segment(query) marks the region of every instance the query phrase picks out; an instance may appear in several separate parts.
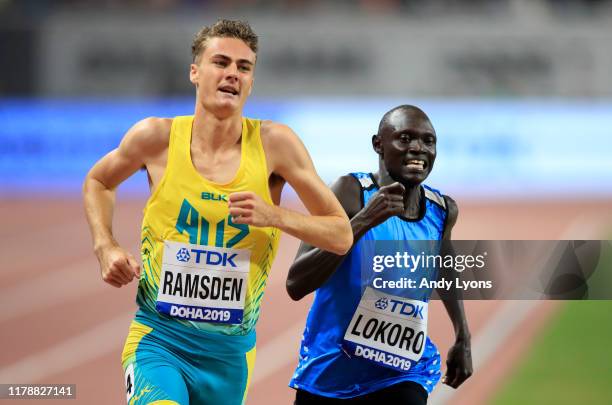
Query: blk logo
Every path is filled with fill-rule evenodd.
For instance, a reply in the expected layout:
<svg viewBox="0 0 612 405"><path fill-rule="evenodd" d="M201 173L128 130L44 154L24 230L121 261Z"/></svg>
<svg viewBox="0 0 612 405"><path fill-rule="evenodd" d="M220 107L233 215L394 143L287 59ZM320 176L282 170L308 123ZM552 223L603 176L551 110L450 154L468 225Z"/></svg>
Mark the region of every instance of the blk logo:
<svg viewBox="0 0 612 405"><path fill-rule="evenodd" d="M224 202L227 202L227 197L226 195L213 193L207 192L202 192L201 197L204 200Z"/></svg>
<svg viewBox="0 0 612 405"><path fill-rule="evenodd" d="M189 261L191 257L189 252L188 249L184 248L180 248L176 255L176 259L179 261L183 262L187 262Z"/></svg>

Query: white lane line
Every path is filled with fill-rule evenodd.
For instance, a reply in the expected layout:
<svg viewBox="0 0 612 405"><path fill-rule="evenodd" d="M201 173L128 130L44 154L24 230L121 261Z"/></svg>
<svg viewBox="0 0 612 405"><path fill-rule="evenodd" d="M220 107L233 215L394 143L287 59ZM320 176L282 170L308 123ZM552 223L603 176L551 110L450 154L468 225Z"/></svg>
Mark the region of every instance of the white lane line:
<svg viewBox="0 0 612 405"><path fill-rule="evenodd" d="M14 363L0 369L0 383L32 383L43 382L47 378L61 373L119 349L127 333L130 322L134 315L134 311L130 311L89 329L85 332L67 339L48 349L33 354L19 360ZM118 358L116 367L120 367L120 359Z"/></svg>
<svg viewBox="0 0 612 405"><path fill-rule="evenodd" d="M20 232L9 236L7 235L0 236L0 238L3 242L0 248L0 265L2 269L2 275L7 276L22 271L24 267L40 265L41 258L36 256L36 248L40 246L45 251L49 250L51 244L59 250L64 249L67 251L74 248L72 244L80 241L83 227L85 226L83 220L78 220L54 225L50 225L40 229L38 227L35 232ZM63 240L58 241L58 235L63 235ZM82 246L79 245L78 251L82 251Z"/></svg>
<svg viewBox="0 0 612 405"><path fill-rule="evenodd" d="M486 324L483 328L478 331L472 345L472 360L475 373L483 372L481 366L484 364L495 354L510 335L527 317L538 305L540 301L504 301L502 306ZM433 405L448 404L452 403L453 396L457 395L458 391L440 383L430 396L428 400L428 404Z"/></svg>
<svg viewBox="0 0 612 405"><path fill-rule="evenodd" d="M276 336L265 344L257 348L257 352L253 378L251 384L251 388L285 367L297 361L301 339L305 321L299 321L289 326L280 334Z"/></svg>
<svg viewBox="0 0 612 405"><path fill-rule="evenodd" d="M106 288L115 288L108 285L101 279L98 262L93 257L90 259L78 261L60 270L47 270L43 275L32 280L23 282L11 288L2 291L0 298L0 307L2 311L0 315L0 322L6 322L13 319L25 316L53 305L61 304L89 294L102 291Z"/></svg>
<svg viewBox="0 0 612 405"><path fill-rule="evenodd" d="M27 315L41 309L68 301L73 298L81 296L100 289L103 282L96 272L97 263L93 260L78 261L58 271L50 271L30 281L23 282L3 292L0 296L0 306L3 310L0 314L0 322L4 322Z"/></svg>
<svg viewBox="0 0 612 405"><path fill-rule="evenodd" d="M25 226L25 222L20 226L14 223L9 225L9 229L3 228L0 234L0 239L6 239L9 246L13 244L17 245L23 242L28 242L34 239L44 241L55 240L59 232L62 234L74 234L74 229L84 229L85 225L84 212L70 218L66 217L63 221L54 223L48 223L41 226L38 222L35 233L30 228ZM44 213L43 209L31 207L24 215L29 216L30 223L35 223L35 219L31 216Z"/></svg>
<svg viewBox="0 0 612 405"><path fill-rule="evenodd" d="M579 240L583 239L586 240L598 238L607 239L606 232L609 232L609 226L611 225L609 221L599 219L595 220L592 215L582 214L570 223L570 224L561 235L560 240Z"/></svg>

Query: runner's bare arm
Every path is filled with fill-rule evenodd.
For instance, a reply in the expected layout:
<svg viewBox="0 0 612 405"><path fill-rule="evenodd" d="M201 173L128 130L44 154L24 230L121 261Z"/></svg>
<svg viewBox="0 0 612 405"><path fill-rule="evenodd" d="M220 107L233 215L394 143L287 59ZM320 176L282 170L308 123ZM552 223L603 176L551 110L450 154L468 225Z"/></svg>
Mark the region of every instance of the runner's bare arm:
<svg viewBox="0 0 612 405"><path fill-rule="evenodd" d="M443 378L442 382L454 388L459 386L472 375L473 370L472 366L471 351L471 338L465 314L461 292L454 287L449 290L441 289L437 289L454 328L455 334L455 342L449 350L446 361L447 369L446 374ZM456 202L451 198L445 195L445 199L448 209L448 214L447 223L443 237L444 241L450 241L453 228L458 218L458 208ZM454 255L451 244L443 243L448 251L440 253L444 255L448 254Z"/></svg>
<svg viewBox="0 0 612 405"><path fill-rule="evenodd" d="M312 246L302 242L299 248L294 261L289 270L286 282L286 288L289 295L293 300L299 300L310 293L314 291L328 280L345 258L345 255L338 255ZM347 214L351 217L359 210L359 194L360 190L356 181L348 176L343 176L331 185L331 189L338 199ZM358 224L351 220L354 241L357 241L360 233ZM356 207L351 207L351 205L356 205Z"/></svg>
<svg viewBox="0 0 612 405"><path fill-rule="evenodd" d="M401 184L395 183L381 188L364 208L361 204L361 189L356 179L349 175L340 177L331 188L349 217L353 235L354 244L371 228L383 222L389 217L401 214L404 208L403 198L404 188ZM344 259L345 255L339 256L302 243L299 249L294 262L290 268L286 283L287 292L293 300L299 300L317 289L327 281L340 265Z"/></svg>
<svg viewBox="0 0 612 405"><path fill-rule="evenodd" d="M133 256L121 248L113 237L112 228L112 219L115 200L115 191L117 186L141 168L146 165L149 160L163 152L168 146L169 129L166 120L158 118L148 118L139 122L128 131L122 140L118 148L110 152L96 163L86 176L83 186L83 194L85 210L93 240L94 250L99 261L103 280L116 287L120 287L133 279L134 275L139 276L139 266Z"/></svg>
<svg viewBox="0 0 612 405"><path fill-rule="evenodd" d="M287 181L294 189L311 215L306 215L287 209L265 203L252 192L233 193L229 199L230 212L236 223L245 223L257 226L273 226L309 244L337 254L345 254L352 245L352 233L344 210L334 195L318 176L311 159L303 144L289 127L265 121L262 125L262 138L268 159L269 171Z"/></svg>

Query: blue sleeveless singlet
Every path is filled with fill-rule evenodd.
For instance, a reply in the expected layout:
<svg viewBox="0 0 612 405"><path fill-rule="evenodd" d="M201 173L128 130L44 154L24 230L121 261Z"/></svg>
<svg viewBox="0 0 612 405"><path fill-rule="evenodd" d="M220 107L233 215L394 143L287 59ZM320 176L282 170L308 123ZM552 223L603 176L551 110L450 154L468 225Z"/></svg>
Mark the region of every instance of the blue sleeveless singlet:
<svg viewBox="0 0 612 405"><path fill-rule="evenodd" d="M376 241L424 240L437 241L442 239L447 216L446 204L441 192L423 185L420 217L415 220L410 220L397 216L391 217L379 225L369 230L355 243L354 247L328 281L316 291L314 301L309 313L301 344L298 366L289 384L292 388L304 390L317 395L338 398L349 398L370 393L404 381L412 381L422 385L430 394L440 378L440 355L434 343L427 336L423 353L419 361L407 371L401 371L377 365L366 359L348 355L342 345L344 336L362 296L362 252L367 244ZM379 188L371 174L365 173L350 173L360 184L364 207Z"/></svg>

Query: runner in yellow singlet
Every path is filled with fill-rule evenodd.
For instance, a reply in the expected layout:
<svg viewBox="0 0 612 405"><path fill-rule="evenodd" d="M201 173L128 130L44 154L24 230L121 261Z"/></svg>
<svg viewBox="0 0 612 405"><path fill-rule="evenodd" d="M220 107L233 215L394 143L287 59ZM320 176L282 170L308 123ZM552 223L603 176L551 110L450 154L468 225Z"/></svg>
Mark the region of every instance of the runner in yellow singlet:
<svg viewBox="0 0 612 405"><path fill-rule="evenodd" d="M139 278L137 301L139 309L130 328L122 355L128 404L239 404L244 403L255 355L255 329L264 288L277 248L281 230L311 245L342 255L352 245L352 232L345 213L335 197L317 175L306 149L289 127L277 123L242 117L243 106L252 88L257 48L257 37L248 24L240 21L220 20L198 32L192 45L193 61L190 68L190 79L196 90L195 115L170 118L146 118L129 130L117 148L102 158L87 175L84 186L85 207L103 280L117 288ZM151 194L145 208L142 228L141 267L135 258L114 240L111 228L115 191L118 185L142 167L147 169ZM310 213L305 215L279 207L281 192L286 181L292 186Z"/></svg>

